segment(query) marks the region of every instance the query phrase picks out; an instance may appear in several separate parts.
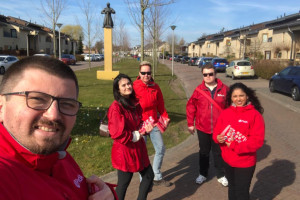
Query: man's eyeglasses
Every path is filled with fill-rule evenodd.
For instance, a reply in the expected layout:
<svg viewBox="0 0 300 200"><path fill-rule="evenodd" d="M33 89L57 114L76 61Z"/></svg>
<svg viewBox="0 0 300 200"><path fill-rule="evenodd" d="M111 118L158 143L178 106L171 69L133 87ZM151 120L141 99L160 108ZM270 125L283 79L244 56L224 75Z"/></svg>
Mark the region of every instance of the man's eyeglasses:
<svg viewBox="0 0 300 200"><path fill-rule="evenodd" d="M26 99L26 103L29 108L36 110L47 110L52 104L54 100L57 100L59 112L65 115L72 116L76 115L82 105L83 104L78 101L73 99L67 98L61 98L55 97L45 93L32 91L24 91L22 92L17 92L2 94L3 95L25 95Z"/></svg>
<svg viewBox="0 0 300 200"><path fill-rule="evenodd" d="M139 72L143 75L147 75L145 74L150 75L151 75L152 72L151 71L149 72Z"/></svg>
<svg viewBox="0 0 300 200"><path fill-rule="evenodd" d="M214 76L214 73L204 73L203 76L205 77L210 76Z"/></svg>

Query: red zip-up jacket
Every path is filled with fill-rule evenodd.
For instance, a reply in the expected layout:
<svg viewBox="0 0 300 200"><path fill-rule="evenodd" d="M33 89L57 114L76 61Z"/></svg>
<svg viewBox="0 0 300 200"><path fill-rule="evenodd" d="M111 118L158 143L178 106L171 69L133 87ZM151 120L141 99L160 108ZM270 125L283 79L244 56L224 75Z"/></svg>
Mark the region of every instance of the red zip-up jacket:
<svg viewBox="0 0 300 200"><path fill-rule="evenodd" d="M195 89L192 95L188 101L186 107L186 111L187 121L188 127L194 126L194 120L196 129L208 134L213 134L213 129L219 116L221 111L217 108L204 96L200 92ZM222 83L220 79L216 79L217 85L216 91L213 99L223 110L225 107L225 103L227 91L230 89L226 85ZM210 90L205 85L204 80L197 88L204 91L208 96L212 96Z"/></svg>
<svg viewBox="0 0 300 200"><path fill-rule="evenodd" d="M32 200L36 199L51 200L64 200L69 199L80 200L87 199L89 194L86 180L79 167L70 155L69 153L63 150L49 155L43 155L33 154L18 143L7 131L0 123L0 175L1 179L0 184L0 199L7 200Z"/></svg>
<svg viewBox="0 0 300 200"><path fill-rule="evenodd" d="M262 146L264 142L265 128L264 120L261 114L256 110L252 104L249 104L243 107L239 107L231 106L222 112L219 117L216 125L214 129L213 140L218 144L217 137L229 124L235 131L235 132L246 137L246 141L242 141L237 139L232 142L228 148L225 143L219 144L221 149L223 158L226 163L233 167L237 167L244 168L254 166L256 162L256 151Z"/></svg>
<svg viewBox="0 0 300 200"><path fill-rule="evenodd" d="M145 142L143 138L136 142L132 142L132 131L138 131L141 123L142 123L141 114L142 116L142 110L138 103L135 110L126 109L115 100L111 105L108 111L108 126L111 137L114 140L111 152L111 156L112 164L114 168L125 172L137 172L141 171L146 167L148 167L150 163Z"/></svg>
<svg viewBox="0 0 300 200"><path fill-rule="evenodd" d="M144 121L148 119L149 119L150 115L154 120L154 124L158 121L158 117L157 115L158 113L165 118L169 118L169 117L165 108L163 96L160 87L153 81L151 81L147 84L143 83L139 76L133 83L133 87L136 94L136 98L138 99L141 106L143 110L142 116L142 120Z"/></svg>

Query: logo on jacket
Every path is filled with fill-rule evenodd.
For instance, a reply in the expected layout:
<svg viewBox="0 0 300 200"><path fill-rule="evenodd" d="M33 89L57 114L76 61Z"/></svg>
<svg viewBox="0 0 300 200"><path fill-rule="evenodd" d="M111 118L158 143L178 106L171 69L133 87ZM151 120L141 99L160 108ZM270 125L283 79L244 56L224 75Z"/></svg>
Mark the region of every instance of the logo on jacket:
<svg viewBox="0 0 300 200"><path fill-rule="evenodd" d="M240 123L244 123L248 124L248 121L246 121L241 119L237 121Z"/></svg>
<svg viewBox="0 0 300 200"><path fill-rule="evenodd" d="M76 179L73 181L76 187L79 188L80 188L80 185L83 180L83 176L79 175L78 175Z"/></svg>
<svg viewBox="0 0 300 200"><path fill-rule="evenodd" d="M217 94L217 96L220 96L224 97L226 95L221 94Z"/></svg>

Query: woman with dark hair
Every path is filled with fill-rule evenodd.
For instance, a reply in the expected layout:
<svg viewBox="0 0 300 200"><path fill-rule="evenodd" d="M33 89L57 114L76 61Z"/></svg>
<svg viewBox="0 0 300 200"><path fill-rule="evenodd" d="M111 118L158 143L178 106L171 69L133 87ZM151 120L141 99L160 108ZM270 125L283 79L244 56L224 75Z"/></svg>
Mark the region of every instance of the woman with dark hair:
<svg viewBox="0 0 300 200"><path fill-rule="evenodd" d="M149 159L145 142L142 136L143 132L139 132L142 123L142 109L136 100L132 85L131 79L126 74L120 74L114 79L113 86L113 93L115 98L108 111L108 126L111 137L114 140L112 148L111 158L113 167L117 169L118 179L118 184L116 191L119 200L124 200L128 186L132 178L134 172L139 172L142 177L139 189L138 200L146 200L148 193L152 186L154 175ZM153 128L152 124L144 124L144 128L147 133L151 132Z"/></svg>
<svg viewBox="0 0 300 200"><path fill-rule="evenodd" d="M230 86L227 96L227 104L229 107L222 112L219 117L213 133L213 138L215 142L219 144L222 152L222 156L225 162L225 174L229 182L228 197L229 200L249 200L249 190L252 178L255 170L256 162L256 152L262 146L264 142L265 126L263 116L262 118L263 109L255 93L256 92L242 83L236 83Z"/></svg>

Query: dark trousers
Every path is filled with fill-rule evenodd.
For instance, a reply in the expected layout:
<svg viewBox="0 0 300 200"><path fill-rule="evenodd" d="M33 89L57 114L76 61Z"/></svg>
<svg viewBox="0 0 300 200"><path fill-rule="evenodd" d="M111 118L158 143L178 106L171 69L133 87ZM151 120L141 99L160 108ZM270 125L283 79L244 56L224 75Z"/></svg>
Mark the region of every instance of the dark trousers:
<svg viewBox="0 0 300 200"><path fill-rule="evenodd" d="M202 176L207 177L208 173L209 165L209 156L211 149L212 151L214 161L214 165L216 169L216 172L217 178L221 178L225 175L224 168L224 163L223 159L221 155L221 151L219 145L214 142L212 138L212 134L208 134L203 132L197 129L197 133L199 142L199 149L200 147L199 154L199 172Z"/></svg>
<svg viewBox="0 0 300 200"><path fill-rule="evenodd" d="M145 170L139 172L142 178L139 188L138 200L146 200L147 198L148 193L152 187L153 183L154 175L153 170L151 165L150 165L144 169ZM124 172L120 170L117 170L118 178L118 185L116 188L116 192L119 200L124 200L125 198L126 192L129 185L131 181L133 174L134 173L128 172Z"/></svg>
<svg viewBox="0 0 300 200"><path fill-rule="evenodd" d="M250 196L249 194L249 190L252 178L255 170L255 166L250 167L246 168L241 168L231 167L226 163L224 164L226 177L228 180L229 185L228 192L228 199L231 200L249 200Z"/></svg>

